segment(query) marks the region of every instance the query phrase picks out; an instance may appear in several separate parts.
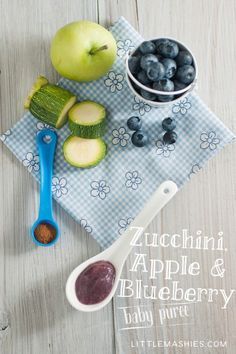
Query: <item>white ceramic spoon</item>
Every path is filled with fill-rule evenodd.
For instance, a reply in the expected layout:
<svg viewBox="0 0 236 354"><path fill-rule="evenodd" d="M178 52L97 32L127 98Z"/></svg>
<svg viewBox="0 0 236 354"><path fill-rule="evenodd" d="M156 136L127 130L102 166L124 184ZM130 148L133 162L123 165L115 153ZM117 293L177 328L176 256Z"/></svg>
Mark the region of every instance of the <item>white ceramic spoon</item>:
<svg viewBox="0 0 236 354"><path fill-rule="evenodd" d="M107 249L99 254L87 260L74 269L71 273L67 281L66 288L66 295L69 302L75 309L85 312L91 312L99 310L108 304L114 295L118 285L123 266L132 248L132 239L137 231L137 227L141 227L144 231L152 220L157 214L168 202L176 193L178 189L176 184L171 181L164 181L159 187L126 231ZM75 285L77 279L81 272L90 265L99 261L106 261L112 263L116 271L115 278L111 292L108 295L104 300L96 304L88 305L81 303L76 296Z"/></svg>

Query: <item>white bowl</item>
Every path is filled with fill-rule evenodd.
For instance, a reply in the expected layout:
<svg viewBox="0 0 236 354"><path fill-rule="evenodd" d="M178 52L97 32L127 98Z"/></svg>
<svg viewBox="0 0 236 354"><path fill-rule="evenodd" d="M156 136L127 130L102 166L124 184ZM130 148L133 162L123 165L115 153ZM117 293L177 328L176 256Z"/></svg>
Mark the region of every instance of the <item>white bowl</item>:
<svg viewBox="0 0 236 354"><path fill-rule="evenodd" d="M152 41L157 40L162 38L171 40L172 41L176 42L181 50L186 50L192 55L193 61L193 65L195 69L195 77L192 83L189 84L189 85L182 89L177 91L171 91L167 92L155 90L144 85L137 80L130 71L128 63L129 58L133 55L140 45L140 44L132 51L126 57L125 63L127 76L126 76L128 84L131 89L139 98L153 106L161 106L165 105L170 104L177 101L185 96L192 91L195 87L197 82L198 72L198 68L196 60L193 54L189 48L185 45L177 40L169 37L159 37L161 38L150 39L150 41ZM172 101L164 102L153 101L147 100L140 95L135 89L132 85L132 82L136 84L139 88L149 92L157 95L161 95L165 96L172 95L176 96L177 95L181 95L181 96L174 99Z"/></svg>
<svg viewBox="0 0 236 354"><path fill-rule="evenodd" d="M134 88L131 83L131 81L127 73L126 74L126 80L130 89L134 95L138 97L139 99L148 104L151 106L156 107L161 107L169 105L177 102L185 97L192 92L193 88L188 91L183 93L180 97L177 98L172 100L172 101L165 102L155 101L148 100L141 96Z"/></svg>

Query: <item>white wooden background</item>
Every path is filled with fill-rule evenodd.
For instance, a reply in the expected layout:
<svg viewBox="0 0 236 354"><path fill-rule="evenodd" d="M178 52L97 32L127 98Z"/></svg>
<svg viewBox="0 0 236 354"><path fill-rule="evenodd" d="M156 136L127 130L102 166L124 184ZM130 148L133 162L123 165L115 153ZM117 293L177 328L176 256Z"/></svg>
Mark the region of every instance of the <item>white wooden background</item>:
<svg viewBox="0 0 236 354"><path fill-rule="evenodd" d="M54 249L35 248L29 238L29 227L36 218L38 205L38 185L2 143L0 149L0 293L0 354L7 354L95 354L194 353L221 353L234 354L236 350L235 320L236 316L235 297L227 311L220 310L219 304L194 306L196 316L192 326L152 328L148 333L132 331L123 335L117 328L117 308L121 303L119 299L99 313L89 314L78 313L71 308L65 299L64 288L68 274L76 265L99 251L98 245L59 207L55 204L56 218L62 231L61 240ZM54 82L59 78L50 64L49 53L50 40L58 28L73 20L88 19L108 26L122 14L145 38L164 35L178 38L190 46L195 54L199 65L199 94L228 127L236 132L236 71L235 67L236 49L235 37L236 27L236 0L43 0L0 0L0 65L1 133L11 127L23 113L22 103L29 88L38 74L42 73ZM224 279L210 284L219 287L236 288L236 237L236 191L235 184L236 174L235 145L228 147L215 158L186 186L154 221L148 230L174 233L186 228L193 232L200 228L208 235L223 230L228 249L226 260L227 273ZM155 349L129 348L130 339L156 339L223 339L228 341L228 349ZM214 254L200 251L189 253L192 257L200 260L203 269L213 262ZM180 257L181 251L167 249L161 255L162 259ZM199 281L199 286L209 286L209 276L204 272ZM186 280L186 287L191 287L191 280ZM127 264L131 264L132 255Z"/></svg>

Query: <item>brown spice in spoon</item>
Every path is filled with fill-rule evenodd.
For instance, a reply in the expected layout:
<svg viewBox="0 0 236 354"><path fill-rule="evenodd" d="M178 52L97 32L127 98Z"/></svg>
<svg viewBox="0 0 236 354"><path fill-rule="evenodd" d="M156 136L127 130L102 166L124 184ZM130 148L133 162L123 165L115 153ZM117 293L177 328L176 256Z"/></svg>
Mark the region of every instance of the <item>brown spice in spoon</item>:
<svg viewBox="0 0 236 354"><path fill-rule="evenodd" d="M44 244L47 244L53 241L56 236L56 230L53 226L48 223L42 223L38 225L34 231L35 238L40 242Z"/></svg>

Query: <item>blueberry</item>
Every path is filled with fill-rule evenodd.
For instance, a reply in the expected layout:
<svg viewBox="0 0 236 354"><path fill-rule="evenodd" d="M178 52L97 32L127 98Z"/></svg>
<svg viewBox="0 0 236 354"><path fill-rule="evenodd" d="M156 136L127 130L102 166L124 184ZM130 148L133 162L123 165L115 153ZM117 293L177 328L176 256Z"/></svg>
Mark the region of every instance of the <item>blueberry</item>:
<svg viewBox="0 0 236 354"><path fill-rule="evenodd" d="M147 76L149 79L149 80L153 81L158 80L159 76L159 69L158 64L160 63L155 63L157 64L153 64L148 67L146 71Z"/></svg>
<svg viewBox="0 0 236 354"><path fill-rule="evenodd" d="M158 39L154 41L156 47L157 53L158 51L159 45L169 42L169 40L164 38L159 38L161 39ZM158 55L160 55L159 53Z"/></svg>
<svg viewBox="0 0 236 354"><path fill-rule="evenodd" d="M162 63L158 63L159 65L159 69L160 75L159 73L160 79L161 79L165 77L165 68L163 64Z"/></svg>
<svg viewBox="0 0 236 354"><path fill-rule="evenodd" d="M179 67L176 74L176 79L182 83L187 84L189 84L194 80L195 76L195 70L193 66L189 65L186 65Z"/></svg>
<svg viewBox="0 0 236 354"><path fill-rule="evenodd" d="M154 63L158 63L158 58L153 54L147 54L141 57L140 65L142 69L147 70L148 67Z"/></svg>
<svg viewBox="0 0 236 354"><path fill-rule="evenodd" d="M165 70L164 65L158 62L156 63L154 65L154 63L148 67L146 73L148 78L152 81L157 81L163 78L165 74Z"/></svg>
<svg viewBox="0 0 236 354"><path fill-rule="evenodd" d="M165 131L169 132L167 131L172 131L176 128L176 124L175 119L169 117L165 118L162 122L162 127Z"/></svg>
<svg viewBox="0 0 236 354"><path fill-rule="evenodd" d="M127 125L130 130L140 130L142 126L142 122L140 118L136 116L134 116L130 117L127 121Z"/></svg>
<svg viewBox="0 0 236 354"><path fill-rule="evenodd" d="M150 83L150 80L147 76L146 72L142 70L143 71L141 71L137 74L137 78L139 82L145 85L146 84Z"/></svg>
<svg viewBox="0 0 236 354"><path fill-rule="evenodd" d="M163 140L165 144L174 144L177 140L177 134L173 131L169 132L166 132L163 137Z"/></svg>
<svg viewBox="0 0 236 354"><path fill-rule="evenodd" d="M140 92L141 95L144 99L152 101L156 99L156 95L150 92L143 89L141 89Z"/></svg>
<svg viewBox="0 0 236 354"><path fill-rule="evenodd" d="M143 54L155 53L156 51L156 47L154 43L150 41L144 41L139 47L139 51Z"/></svg>
<svg viewBox="0 0 236 354"><path fill-rule="evenodd" d="M172 81L174 82L174 90L177 91L184 89L186 86L186 85L182 83L177 80Z"/></svg>
<svg viewBox="0 0 236 354"><path fill-rule="evenodd" d="M178 47L177 43L174 42L169 40L164 39L157 44L156 43L157 49L157 53L161 55L165 58L169 58L173 59L174 58L178 55L179 51L179 47Z"/></svg>
<svg viewBox="0 0 236 354"><path fill-rule="evenodd" d="M158 101L163 102L168 102L173 100L174 99L174 95L158 95L157 97Z"/></svg>
<svg viewBox="0 0 236 354"><path fill-rule="evenodd" d="M165 78L169 78L168 79L172 78L175 74L177 67L176 62L172 59L166 58L164 59L163 59L161 63L162 63L165 69Z"/></svg>
<svg viewBox="0 0 236 354"><path fill-rule="evenodd" d="M139 130L134 133L133 134L131 138L132 143L137 147L141 147L145 146L148 142L148 136L141 130Z"/></svg>
<svg viewBox="0 0 236 354"><path fill-rule="evenodd" d="M140 69L140 58L135 56L131 56L128 61L129 68L132 74L137 74Z"/></svg>
<svg viewBox="0 0 236 354"><path fill-rule="evenodd" d="M185 50L182 51L181 50L175 59L178 66L189 65L191 65L193 61L192 55L187 51Z"/></svg>
<svg viewBox="0 0 236 354"><path fill-rule="evenodd" d="M162 79L156 82L154 82L153 87L153 89L160 91L165 91L167 92L174 91L174 85L172 81L168 79Z"/></svg>

